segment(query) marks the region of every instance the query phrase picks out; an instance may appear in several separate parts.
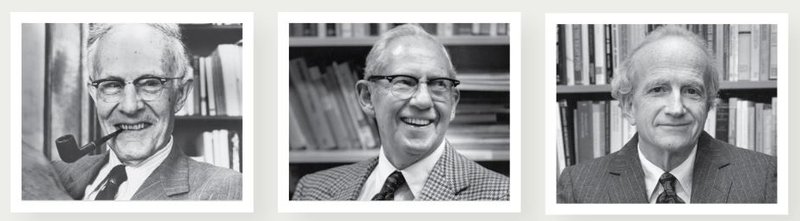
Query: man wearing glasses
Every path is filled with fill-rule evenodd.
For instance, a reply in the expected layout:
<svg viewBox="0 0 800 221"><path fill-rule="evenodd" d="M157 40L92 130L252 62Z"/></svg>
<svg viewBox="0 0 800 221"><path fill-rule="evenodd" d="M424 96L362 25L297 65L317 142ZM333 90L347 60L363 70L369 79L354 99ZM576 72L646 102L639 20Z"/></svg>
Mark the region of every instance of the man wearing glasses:
<svg viewBox="0 0 800 221"><path fill-rule="evenodd" d="M90 29L88 56L90 79L89 92L94 102L102 131L106 134L121 130L117 136L107 142L110 151L105 154L85 157L73 163L55 162L54 165L69 195L74 199L95 200L241 200L242 176L235 171L195 161L184 155L180 147L174 146L172 136L174 121L174 113L181 109L192 87L192 71L188 63L179 28L174 24L93 24Z"/></svg>
<svg viewBox="0 0 800 221"><path fill-rule="evenodd" d="M373 47L367 57L365 78L356 83L357 98L363 112L376 119L381 143L379 156L363 162L330 169L305 176L298 183L293 199L298 200L509 200L509 182L507 177L484 168L460 154L443 138L454 116L460 93L457 88L456 72L443 45L417 25L402 25L384 33Z"/></svg>

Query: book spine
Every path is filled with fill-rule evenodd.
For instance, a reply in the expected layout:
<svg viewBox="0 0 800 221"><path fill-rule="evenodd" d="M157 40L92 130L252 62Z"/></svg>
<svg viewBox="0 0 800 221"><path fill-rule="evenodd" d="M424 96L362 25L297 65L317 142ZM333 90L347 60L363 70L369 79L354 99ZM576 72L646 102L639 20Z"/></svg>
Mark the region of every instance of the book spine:
<svg viewBox="0 0 800 221"><path fill-rule="evenodd" d="M558 102L560 109L560 114L562 134L563 145L565 164L568 165L574 165L573 153L574 147L572 140L573 140L572 123L572 111L569 106L567 100L562 99Z"/></svg>
<svg viewBox="0 0 800 221"><path fill-rule="evenodd" d="M582 23L581 28L581 47L582 53L581 51L582 79L583 85L591 85L591 74L590 57L590 49L589 44L590 40L589 35L588 25Z"/></svg>
<svg viewBox="0 0 800 221"><path fill-rule="evenodd" d="M777 38L777 25L769 25L770 27L770 39L769 62L769 80L773 80L777 79L777 59L778 61L777 52L777 43L778 45ZM773 108L774 110L774 105Z"/></svg>
<svg viewBox="0 0 800 221"><path fill-rule="evenodd" d="M576 146L575 150L577 159L576 160L576 164L591 161L594 157L593 149L592 130L592 101L578 101L577 116L576 114L577 119L576 123L577 143L581 146Z"/></svg>
<svg viewBox="0 0 800 221"><path fill-rule="evenodd" d="M605 48L605 38L604 40L605 32L604 25L599 25L594 25L594 47L595 45L594 52L595 59L594 63L595 65L596 85L604 85L607 83L606 64L605 55L606 57Z"/></svg>
<svg viewBox="0 0 800 221"><path fill-rule="evenodd" d="M751 39L750 46L751 44L750 61L751 66L750 71L750 78L749 76L750 81L759 81L760 59L760 29L759 25L751 25Z"/></svg>
<svg viewBox="0 0 800 221"><path fill-rule="evenodd" d="M574 41L572 25L568 24L564 24L564 48L565 52L564 54L565 60L564 65L565 67L566 85L576 85L574 59Z"/></svg>
<svg viewBox="0 0 800 221"><path fill-rule="evenodd" d="M581 25L577 24L572 25L573 33L572 31L573 37L573 64L574 70L573 70L575 82L576 85L584 85L583 75L582 52L582 34ZM588 81L588 79L585 80Z"/></svg>
<svg viewBox="0 0 800 221"><path fill-rule="evenodd" d="M759 30L759 52L758 61L759 59L758 81L765 81L769 80L769 72L770 66L769 62L770 54L770 29L769 25L759 25L760 29Z"/></svg>

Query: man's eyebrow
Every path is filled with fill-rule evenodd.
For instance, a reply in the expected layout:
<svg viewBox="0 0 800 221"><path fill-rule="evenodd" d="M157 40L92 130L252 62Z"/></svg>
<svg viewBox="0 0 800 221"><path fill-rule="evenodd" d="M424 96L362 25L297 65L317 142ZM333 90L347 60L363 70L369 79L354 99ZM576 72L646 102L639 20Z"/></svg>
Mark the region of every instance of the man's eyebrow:
<svg viewBox="0 0 800 221"><path fill-rule="evenodd" d="M100 81L113 80L117 80L121 81L124 80L124 79L118 76L108 76L104 78L94 79L90 79L90 81Z"/></svg>

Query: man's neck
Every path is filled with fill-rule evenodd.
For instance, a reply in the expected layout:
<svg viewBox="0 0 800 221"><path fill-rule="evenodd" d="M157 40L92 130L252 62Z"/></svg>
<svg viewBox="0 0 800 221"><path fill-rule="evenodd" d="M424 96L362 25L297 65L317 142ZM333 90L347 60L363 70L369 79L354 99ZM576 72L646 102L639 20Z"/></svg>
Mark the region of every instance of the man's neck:
<svg viewBox="0 0 800 221"><path fill-rule="evenodd" d="M658 147L641 142L639 142L639 147L646 159L666 172L670 171L685 161L691 153L696 144L691 145L687 147L681 147L673 151L668 151Z"/></svg>

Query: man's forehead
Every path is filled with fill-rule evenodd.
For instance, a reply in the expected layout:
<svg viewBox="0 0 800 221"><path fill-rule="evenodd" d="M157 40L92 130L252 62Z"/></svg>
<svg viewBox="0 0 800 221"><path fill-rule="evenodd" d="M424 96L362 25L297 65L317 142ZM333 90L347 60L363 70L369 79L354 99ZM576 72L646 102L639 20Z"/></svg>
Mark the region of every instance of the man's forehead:
<svg viewBox="0 0 800 221"><path fill-rule="evenodd" d="M436 56L442 56L444 55L440 48L438 44L431 40L426 38L415 36L403 36L391 41L387 47L388 54L394 57L401 56L405 56L410 54L419 55L425 55L433 57Z"/></svg>
<svg viewBox="0 0 800 221"><path fill-rule="evenodd" d="M694 74L705 75L712 74L707 71L712 62L701 48L685 39L677 37L667 37L645 46L639 50L633 59L634 69L636 73L635 78L639 78L656 73L673 72L677 75Z"/></svg>
<svg viewBox="0 0 800 221"><path fill-rule="evenodd" d="M711 62L705 53L703 49L692 43L688 40L680 37L666 37L651 43L641 48L634 57L634 63L645 66L660 65L671 65L679 67L700 67L705 68Z"/></svg>

